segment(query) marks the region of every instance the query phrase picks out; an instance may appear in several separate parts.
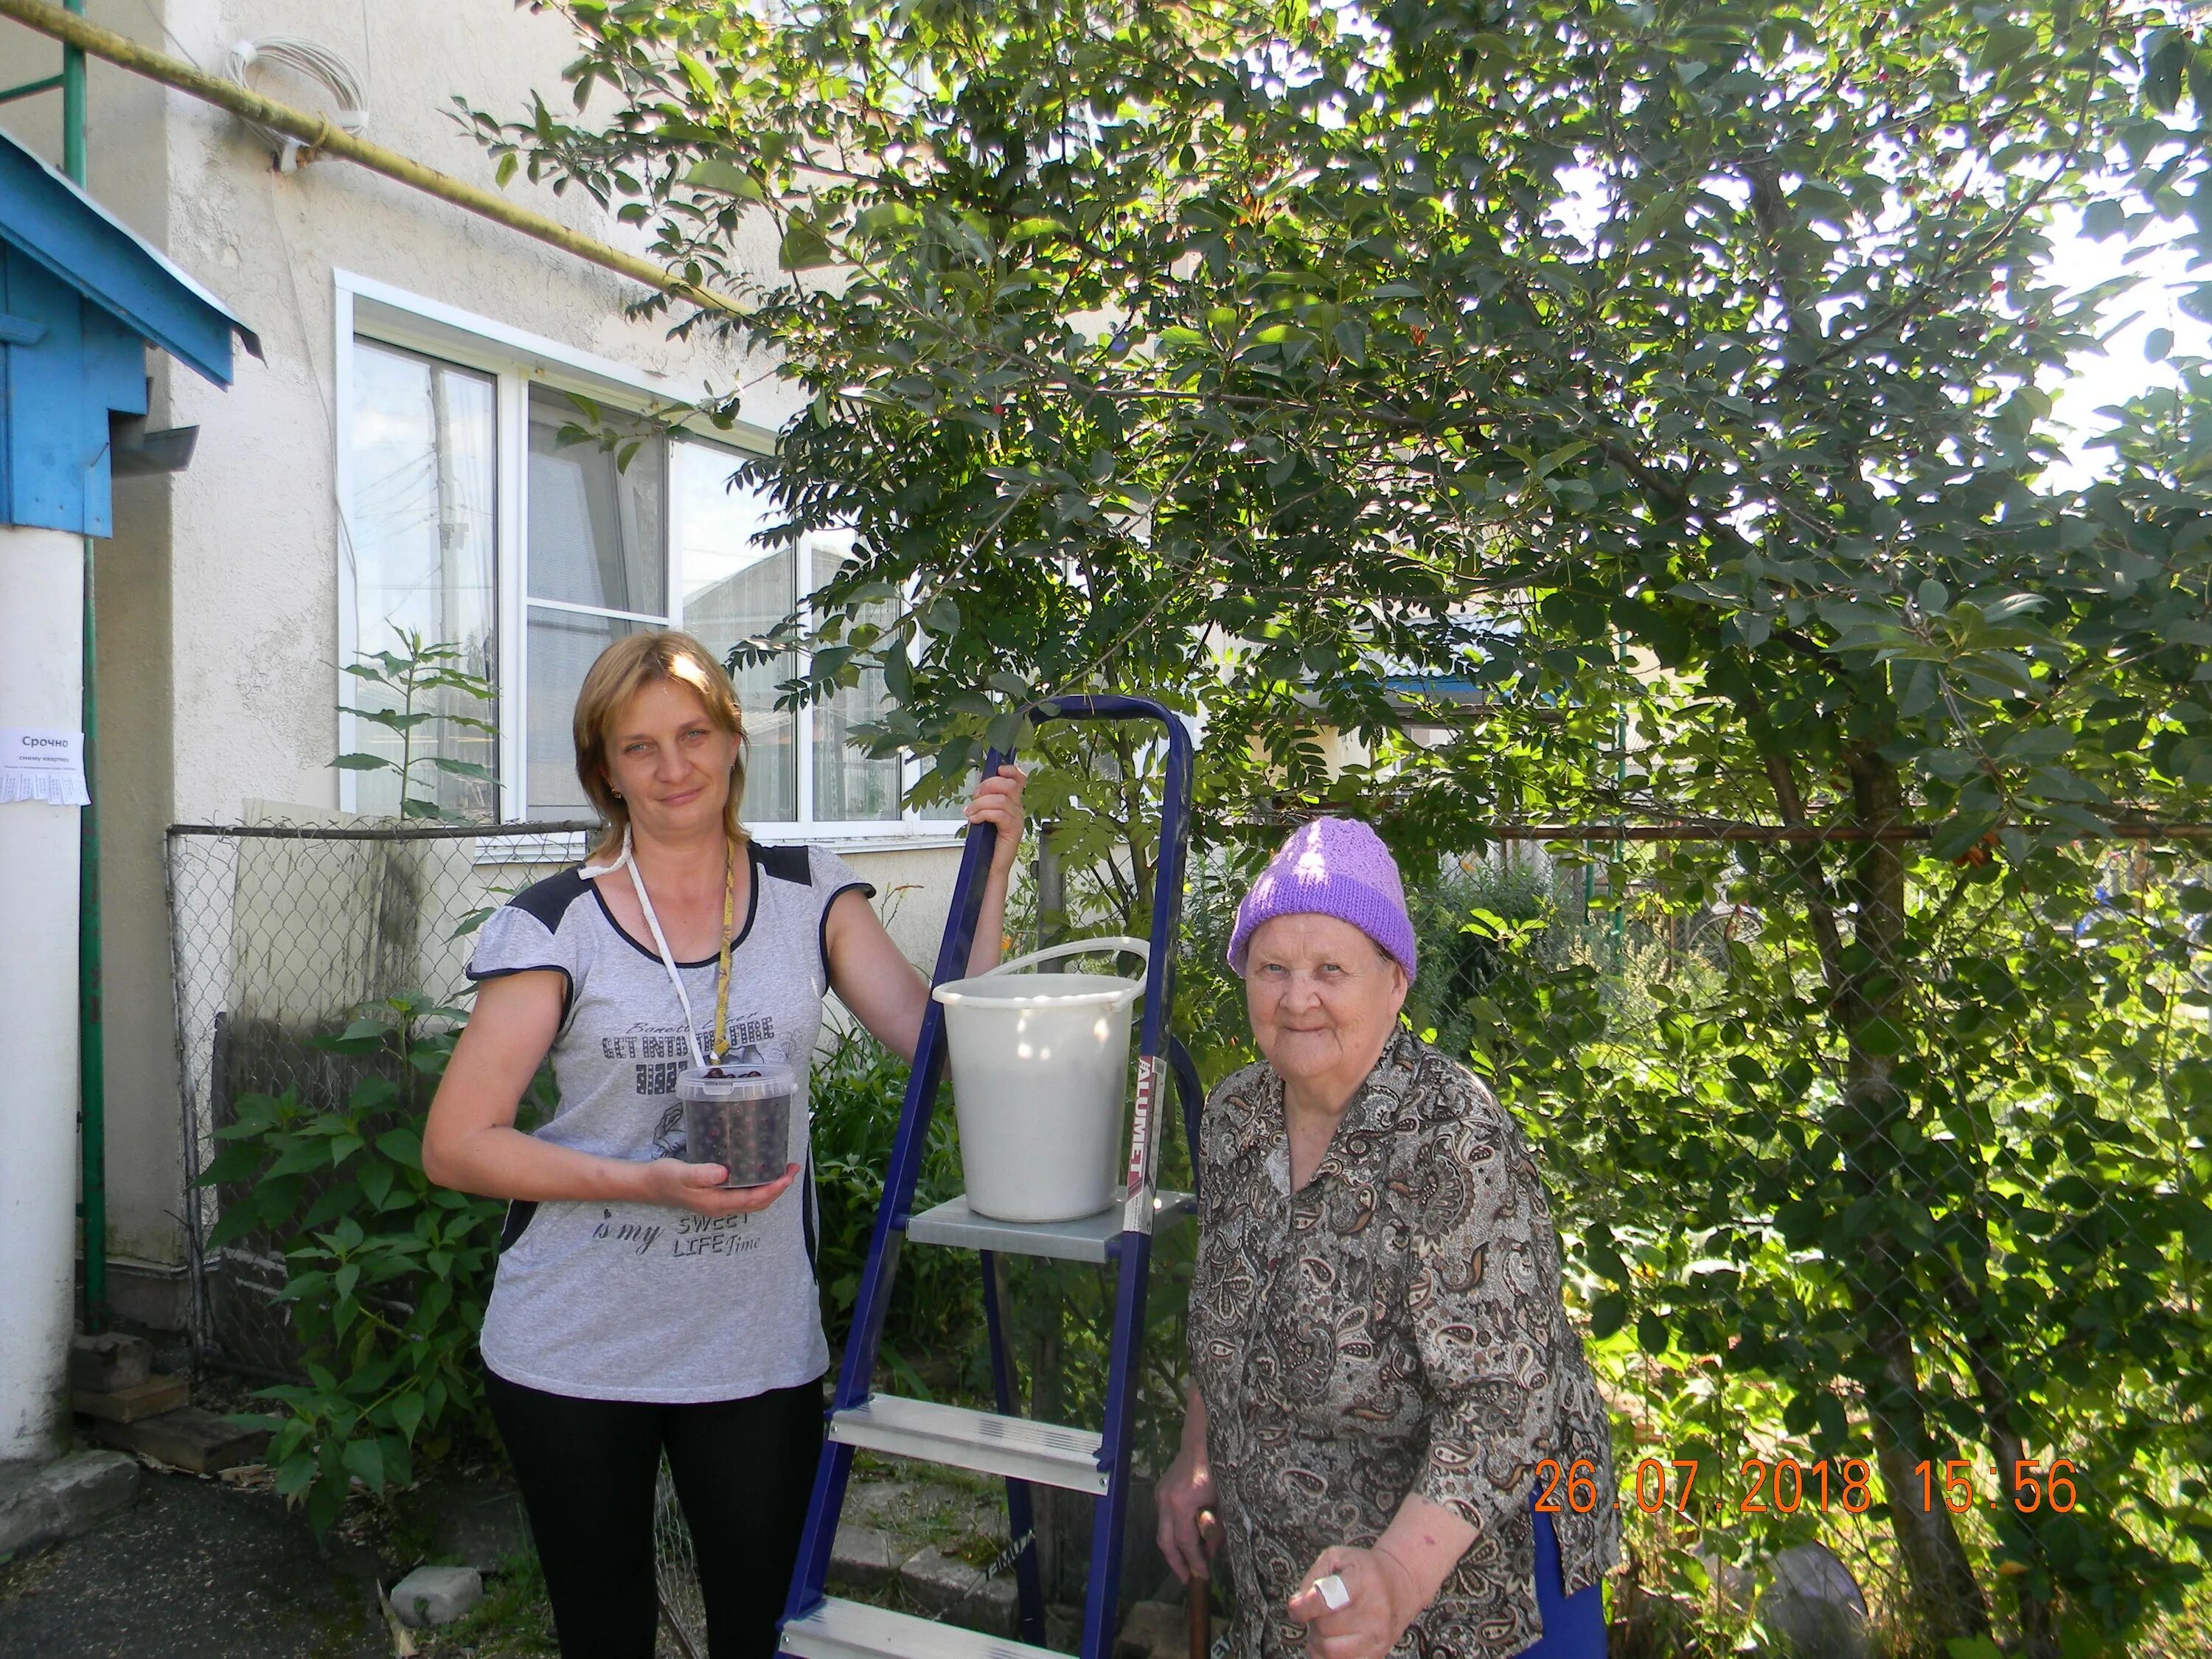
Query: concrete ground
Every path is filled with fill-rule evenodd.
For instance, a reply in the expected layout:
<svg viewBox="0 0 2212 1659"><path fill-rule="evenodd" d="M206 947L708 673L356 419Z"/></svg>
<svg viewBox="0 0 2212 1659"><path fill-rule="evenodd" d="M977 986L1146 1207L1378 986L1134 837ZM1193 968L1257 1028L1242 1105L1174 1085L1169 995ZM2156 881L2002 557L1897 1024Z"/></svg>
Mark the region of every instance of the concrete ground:
<svg viewBox="0 0 2212 1659"><path fill-rule="evenodd" d="M378 1605L376 1590L424 1561L478 1563L488 1570L485 1602L455 1625L410 1636L418 1659L547 1659L554 1653L550 1618L511 1481L495 1465L475 1463L435 1469L421 1486L380 1502L360 1496L320 1547L297 1510L288 1510L259 1468L210 1480L143 1466L139 1501L77 1537L0 1564L0 1659L384 1659L400 1651ZM1005 1632L1014 1627L1012 1576L1004 1571L1004 1516L994 1480L887 1465L865 1455L839 1545L836 1589L913 1613ZM1180 1658L1184 1650L1180 1607L1139 1607L1121 1644L1125 1659ZM1054 1645L1073 1649L1075 1608L1052 1608ZM661 1659L684 1659L664 1628Z"/></svg>
<svg viewBox="0 0 2212 1659"><path fill-rule="evenodd" d="M319 1551L307 1528L273 1493L148 1469L138 1504L80 1537L0 1566L0 1659L389 1659L392 1648L374 1599L377 1559L362 1547L334 1539L327 1553Z"/></svg>

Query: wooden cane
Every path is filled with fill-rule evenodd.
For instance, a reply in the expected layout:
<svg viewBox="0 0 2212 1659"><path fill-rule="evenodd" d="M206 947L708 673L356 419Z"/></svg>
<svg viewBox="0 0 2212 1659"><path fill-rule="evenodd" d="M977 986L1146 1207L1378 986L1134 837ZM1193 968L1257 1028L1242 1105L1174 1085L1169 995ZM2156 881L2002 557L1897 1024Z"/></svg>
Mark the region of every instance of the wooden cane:
<svg viewBox="0 0 2212 1659"><path fill-rule="evenodd" d="M1188 1629L1189 1659L1210 1659L1212 1649L1210 1578L1194 1574L1188 1583ZM1218 1522L1212 1510L1201 1510L1195 1522L1202 1548L1211 1556L1212 1540L1218 1532Z"/></svg>

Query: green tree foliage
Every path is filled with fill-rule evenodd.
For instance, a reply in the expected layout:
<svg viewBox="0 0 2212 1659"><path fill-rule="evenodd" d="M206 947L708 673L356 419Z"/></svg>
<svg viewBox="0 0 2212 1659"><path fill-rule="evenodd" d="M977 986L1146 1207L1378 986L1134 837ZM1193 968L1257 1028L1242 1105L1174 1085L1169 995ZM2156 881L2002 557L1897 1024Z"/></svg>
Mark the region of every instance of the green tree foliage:
<svg viewBox="0 0 2212 1659"><path fill-rule="evenodd" d="M2209 252L2201 123L2212 62L2183 17L2109 4L1302 0L833 0L763 8L732 0L574 1L574 111L472 118L501 162L616 203L675 270L744 296L745 341L780 353L813 396L762 477L799 528L857 526L861 561L823 592L809 695L879 665L894 700L872 736L933 752L945 793L1035 692L1139 688L1206 712L1200 833L1243 854L1290 814L1342 804L1375 817L1404 852L1463 848L1500 817L1742 818L1860 836L1659 861L1652 875L1684 903L1740 902L1760 920L1711 1002L1671 1009L1626 1057L1586 1009L1591 1055L1508 1045L1510 1090L1557 1091L1600 1212L1579 1245L1602 1319L1765 1379L1802 1427L1870 1452L1923 1638L1975 1646L1994 1623L2036 1656L2126 1631L2188 1582L2206 1525L2202 1376L2212 1336L2186 1263L2205 1244L2202 1003L2180 1010L2197 943L2154 866L2099 907L2109 828L2198 812L2212 770L2212 529L2202 363L2121 410L2101 480L2058 487L2048 388L2117 319L2121 292L2059 287L2041 264L2058 214L2106 237L2173 222ZM1978 1450L2002 1472L2082 1446L2101 1499L2066 1517L1996 1508L1987 1528L1917 1501L1917 1464ZM2129 1462L2170 1429L2192 1473L2182 1486L2129 1492ZM1579 981L1565 971L1523 985L1534 1004L1574 1015ZM1328 765L1328 732L1355 733L1370 759ZM769 234L782 256L774 281L744 264ZM1477 689L1476 709L1432 696L1446 677ZM1664 1237L1648 1261L1620 1246L1632 1228Z"/></svg>

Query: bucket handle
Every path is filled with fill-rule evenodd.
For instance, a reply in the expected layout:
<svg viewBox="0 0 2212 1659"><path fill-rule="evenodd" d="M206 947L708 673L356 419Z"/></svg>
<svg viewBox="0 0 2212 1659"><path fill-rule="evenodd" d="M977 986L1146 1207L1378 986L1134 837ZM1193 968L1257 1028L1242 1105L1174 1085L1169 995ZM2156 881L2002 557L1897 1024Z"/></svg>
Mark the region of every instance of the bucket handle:
<svg viewBox="0 0 2212 1659"><path fill-rule="evenodd" d="M1149 941L1126 936L1103 936L1066 943L1021 956L989 969L977 978L1008 974L1042 962L1078 955L1111 951L1133 954L1144 963L1149 961Z"/></svg>

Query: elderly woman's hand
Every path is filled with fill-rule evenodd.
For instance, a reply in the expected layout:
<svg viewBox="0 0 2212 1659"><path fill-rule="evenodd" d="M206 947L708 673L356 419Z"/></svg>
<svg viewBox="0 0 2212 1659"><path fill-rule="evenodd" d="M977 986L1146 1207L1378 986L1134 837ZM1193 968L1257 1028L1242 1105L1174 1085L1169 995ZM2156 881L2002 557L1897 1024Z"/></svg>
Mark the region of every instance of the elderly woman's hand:
<svg viewBox="0 0 2212 1659"><path fill-rule="evenodd" d="M1303 1587L1286 1604L1291 1617L1309 1627L1308 1652L1315 1659L1384 1659L1431 1598L1422 1594L1412 1571L1387 1549L1334 1547L1322 1552L1302 1579ZM1317 1583L1332 1574L1340 1580L1348 1599L1342 1607L1332 1610Z"/></svg>
<svg viewBox="0 0 2212 1659"><path fill-rule="evenodd" d="M1185 1426L1177 1455L1155 1489L1158 1546L1169 1565L1182 1583L1210 1577L1210 1559L1218 1538L1218 1523L1209 1511L1218 1500L1207 1451L1203 1407L1194 1389L1188 1398Z"/></svg>

